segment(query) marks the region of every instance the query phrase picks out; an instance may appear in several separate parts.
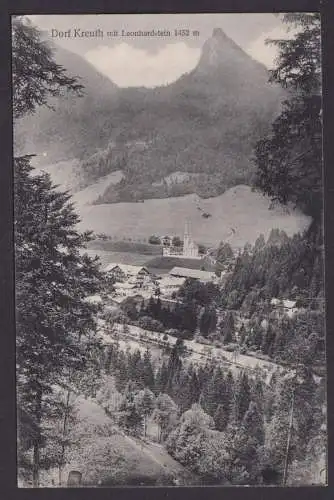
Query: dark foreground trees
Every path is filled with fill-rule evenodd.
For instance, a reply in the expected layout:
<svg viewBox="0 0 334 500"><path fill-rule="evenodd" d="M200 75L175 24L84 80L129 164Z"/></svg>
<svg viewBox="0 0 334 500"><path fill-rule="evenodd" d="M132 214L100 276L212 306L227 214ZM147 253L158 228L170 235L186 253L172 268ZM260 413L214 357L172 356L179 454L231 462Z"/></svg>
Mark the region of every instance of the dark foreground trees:
<svg viewBox="0 0 334 500"><path fill-rule="evenodd" d="M13 114L15 119L19 118L36 110L38 106L45 105L50 106L49 101L49 96L59 96L68 92L74 92L81 93L83 88L76 78L68 75L65 68L57 64L53 58L53 54L51 49L48 44L41 40L41 32L30 23L27 19L22 16L16 16L12 18L12 71L13 105Z"/></svg>
<svg viewBox="0 0 334 500"><path fill-rule="evenodd" d="M272 131L270 136L258 142L255 153L255 161L257 168L256 185L275 200L285 203L290 202L295 204L320 222L323 202L322 158L321 83L321 26L319 13L295 13L283 15L283 21L293 28L297 28L297 32L290 40L270 40L278 48L279 54L276 67L271 73L271 80L287 89L288 93L281 113L273 124Z"/></svg>
<svg viewBox="0 0 334 500"><path fill-rule="evenodd" d="M98 369L98 358L99 344L95 338L97 306L85 300L87 296L98 293L102 284L98 261L90 258L81 251L90 238L89 233L80 234L76 226L79 220L71 205L69 194L58 192L47 174L34 175L30 156L14 158L14 216L16 277L18 430L18 461L32 481L34 486L38 486L41 461L41 451L46 445L49 438L45 423L54 417L60 409L57 393L61 387L68 394L75 389L78 373ZM41 41L40 33L23 18L13 18L13 109L14 119L18 119L28 113L34 112L37 106L47 103L48 97L82 89L75 78L67 77L64 69L53 61L52 53L47 44ZM60 412L64 422L64 432L70 416Z"/></svg>

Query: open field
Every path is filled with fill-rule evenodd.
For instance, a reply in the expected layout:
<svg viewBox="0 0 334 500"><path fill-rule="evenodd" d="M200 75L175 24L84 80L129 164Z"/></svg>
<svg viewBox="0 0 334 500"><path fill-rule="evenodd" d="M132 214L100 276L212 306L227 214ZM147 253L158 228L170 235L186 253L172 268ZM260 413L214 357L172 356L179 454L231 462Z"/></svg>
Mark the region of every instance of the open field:
<svg viewBox="0 0 334 500"><path fill-rule="evenodd" d="M147 200L143 203L122 203L95 205L91 204L105 189L108 184L119 182L123 175L121 171L114 172L102 178L97 182L79 191L78 186L82 182L78 160L64 161L51 165L40 166L38 156L33 160L37 171L43 170L51 174L52 180L63 189L73 189L73 201L81 219L79 228L92 230L97 233L105 233L120 241L126 239L145 241L153 234L164 236L165 234L183 236L185 220L190 220L192 234L196 242L208 246L214 246L223 240L227 241L236 249L244 246L246 242L253 243L261 232L266 238L272 228L284 229L289 236L307 228L310 223L310 218L290 207L288 212L279 206L270 210L270 199L257 192L253 192L249 186L241 185L229 189L223 194L214 198L201 199L198 195L193 194L179 197ZM208 218L202 217L203 213L211 214ZM146 253L137 250L135 253Z"/></svg>
<svg viewBox="0 0 334 500"><path fill-rule="evenodd" d="M137 253L150 256L162 255L162 249L160 245L153 245L151 244L133 241L117 241L109 240L95 239L88 244L88 248L92 249L96 249L105 251L120 252L124 252Z"/></svg>
<svg viewBox="0 0 334 500"><path fill-rule="evenodd" d="M116 252L104 250L89 249L85 249L82 253L87 253L91 257L95 257L96 255L100 258L102 267L104 267L110 263L117 263L142 266L148 261L149 257L145 255L139 253L123 252Z"/></svg>
<svg viewBox="0 0 334 500"><path fill-rule="evenodd" d="M103 232L120 240L124 238L139 239L147 239L153 234L162 235L166 234L182 236L186 218L190 221L193 236L196 242L209 246L215 245L222 240L228 241L234 249L243 247L246 242L253 243L261 232L267 238L272 228L283 229L290 236L307 228L310 223L310 218L298 211L290 209L289 214L280 207L276 207L270 210L270 200L258 193L252 191L250 187L242 185L230 189L217 198L201 199L196 195L191 195L175 198L146 200L142 203L124 203L95 205L79 204L78 209L81 218L80 229L90 229L98 233ZM212 216L208 218L202 218L202 210Z"/></svg>
<svg viewBox="0 0 334 500"><path fill-rule="evenodd" d="M146 267L156 274L167 273L174 267L184 267L190 269L195 269L199 270L203 268L207 271L212 271L213 269L206 260L202 259L201 260L195 259L180 258L170 257L165 257L161 256L149 260L145 263Z"/></svg>

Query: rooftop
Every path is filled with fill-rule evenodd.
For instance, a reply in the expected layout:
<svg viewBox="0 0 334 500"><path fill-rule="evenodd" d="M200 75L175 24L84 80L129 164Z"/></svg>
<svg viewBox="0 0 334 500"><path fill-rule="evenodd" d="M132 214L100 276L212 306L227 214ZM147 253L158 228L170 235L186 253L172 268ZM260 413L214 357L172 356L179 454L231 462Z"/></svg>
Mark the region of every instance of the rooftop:
<svg viewBox="0 0 334 500"><path fill-rule="evenodd" d="M175 267L168 272L172 276L178 276L188 278L198 279L202 281L209 281L215 278L215 273L206 271L204 271L193 269L179 267Z"/></svg>
<svg viewBox="0 0 334 500"><path fill-rule="evenodd" d="M294 308L296 305L296 301L286 300L280 300L276 298L272 298L271 301L271 305L277 305L285 308L290 309Z"/></svg>
<svg viewBox="0 0 334 500"><path fill-rule="evenodd" d="M168 275L164 276L163 276L161 280L159 280L158 285L161 286L166 286L171 285L180 286L184 283L185 279L185 277L179 277Z"/></svg>
<svg viewBox="0 0 334 500"><path fill-rule="evenodd" d="M86 303L87 302L93 304L101 303L102 301L102 297L99 295L92 295L85 298Z"/></svg>
<svg viewBox="0 0 334 500"><path fill-rule="evenodd" d="M130 265L126 264L116 263L109 263L104 269L105 273L111 271L117 267L121 269L124 273L129 274L138 274L139 271L144 270L148 272L148 270L143 266Z"/></svg>

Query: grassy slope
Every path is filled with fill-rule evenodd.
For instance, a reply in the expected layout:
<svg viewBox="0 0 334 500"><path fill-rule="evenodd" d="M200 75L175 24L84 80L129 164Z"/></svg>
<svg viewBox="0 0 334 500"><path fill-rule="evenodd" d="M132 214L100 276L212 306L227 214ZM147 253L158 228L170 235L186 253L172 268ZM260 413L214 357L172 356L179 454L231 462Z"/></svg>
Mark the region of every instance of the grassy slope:
<svg viewBox="0 0 334 500"><path fill-rule="evenodd" d="M149 256L154 256L161 255L162 251L161 246L157 245L153 245L134 241L131 242L127 241L119 241L103 240L97 239L89 243L88 247L91 249L95 249L104 251L117 252L123 252L138 253Z"/></svg>
<svg viewBox="0 0 334 500"><path fill-rule="evenodd" d="M163 447L153 443L146 443L121 433L116 427L116 433L105 433L106 426L110 425L110 420L102 408L93 401L80 398L79 411L80 418L86 422L86 430L90 431L86 439L82 439L80 447L72 458L71 462L67 467L67 471L77 469L83 472L83 483L88 486L95 485L100 481L104 486L138 484L137 481L152 485L169 484L171 476L180 476L184 482L195 481L195 477L184 469L180 464L170 457ZM99 428L104 428L103 432L98 433Z"/></svg>
<svg viewBox="0 0 334 500"><path fill-rule="evenodd" d="M80 225L82 229L91 229L97 232L103 232L116 238L148 239L150 235L155 234L163 235L167 234L183 236L185 219L190 219L193 236L196 241L209 246L215 245L222 240L227 240L232 246L237 247L243 246L247 242L253 243L261 232L266 238L272 228L284 229L289 236L306 228L310 222L309 218L297 211L290 210L290 214L284 213L280 207L269 210L270 201L258 193L252 192L250 187L241 185L227 191L221 196L204 200L192 195L175 198L146 200L145 203L122 203L91 206L82 204L78 208L82 221ZM201 216L204 211L212 216L206 219ZM231 228L235 231L232 235Z"/></svg>

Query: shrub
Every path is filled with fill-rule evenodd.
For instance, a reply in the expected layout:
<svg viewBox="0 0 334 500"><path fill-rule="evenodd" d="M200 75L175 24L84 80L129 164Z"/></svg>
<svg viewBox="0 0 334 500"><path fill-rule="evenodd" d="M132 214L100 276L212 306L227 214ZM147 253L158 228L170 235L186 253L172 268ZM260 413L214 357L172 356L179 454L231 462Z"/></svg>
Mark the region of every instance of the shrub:
<svg viewBox="0 0 334 500"><path fill-rule="evenodd" d="M151 244L160 245L161 243L161 241L159 237L155 235L151 235L149 238L148 242Z"/></svg>

